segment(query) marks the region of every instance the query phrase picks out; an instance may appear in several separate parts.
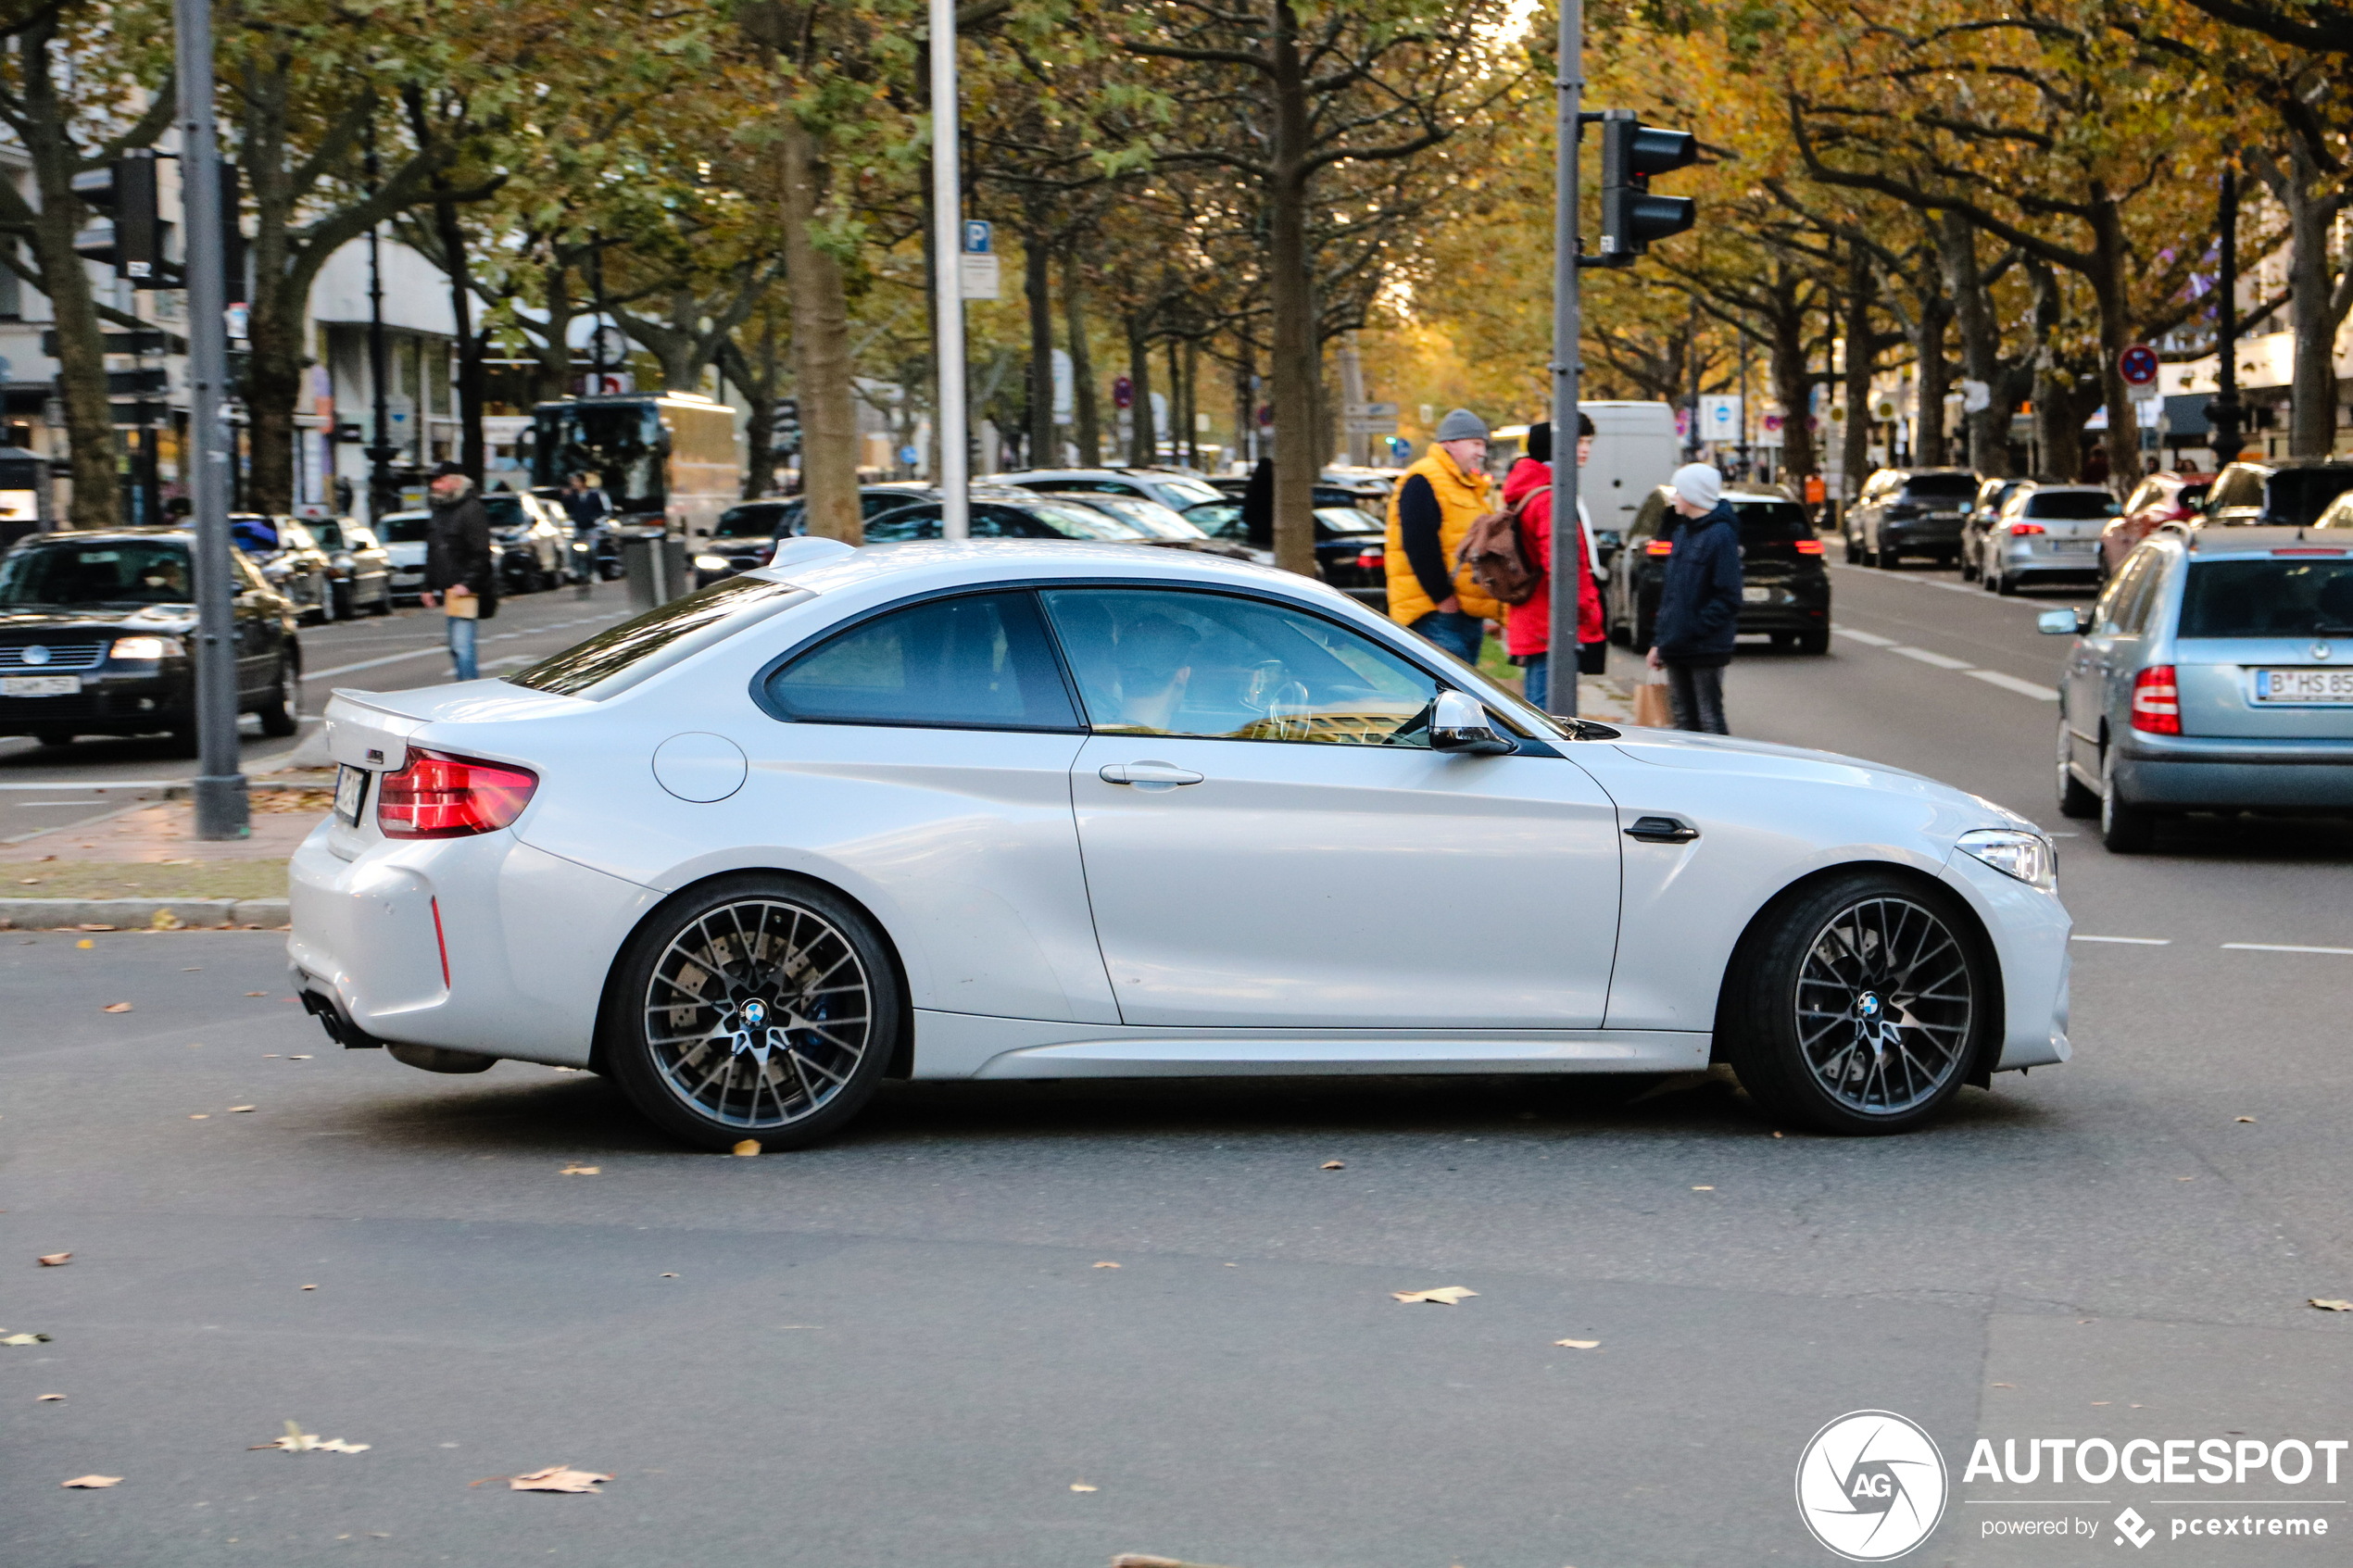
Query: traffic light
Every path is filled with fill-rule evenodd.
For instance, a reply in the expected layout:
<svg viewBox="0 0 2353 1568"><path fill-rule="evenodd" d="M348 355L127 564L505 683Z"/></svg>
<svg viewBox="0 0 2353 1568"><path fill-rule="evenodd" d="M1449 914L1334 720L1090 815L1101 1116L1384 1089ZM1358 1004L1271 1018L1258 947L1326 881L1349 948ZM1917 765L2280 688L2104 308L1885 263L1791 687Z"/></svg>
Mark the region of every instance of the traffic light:
<svg viewBox="0 0 2353 1568"><path fill-rule="evenodd" d="M117 277L132 281L135 287L163 287L162 223L159 211L157 161L153 150L140 150L103 167L73 176L70 188L84 203L109 215L107 226L88 228L76 237L74 250L85 258L113 264Z"/></svg>
<svg viewBox="0 0 2353 1568"><path fill-rule="evenodd" d="M798 452L801 433L798 399L785 398L777 401L774 406L771 428L774 449L785 452Z"/></svg>
<svg viewBox="0 0 2353 1568"><path fill-rule="evenodd" d="M1600 252L1605 265L1623 266L1646 250L1649 243L1684 232L1695 222L1696 204L1692 198L1653 195L1649 191L1650 177L1692 165L1698 156L1693 134L1643 125L1631 111L1613 110L1603 115L1603 178Z"/></svg>

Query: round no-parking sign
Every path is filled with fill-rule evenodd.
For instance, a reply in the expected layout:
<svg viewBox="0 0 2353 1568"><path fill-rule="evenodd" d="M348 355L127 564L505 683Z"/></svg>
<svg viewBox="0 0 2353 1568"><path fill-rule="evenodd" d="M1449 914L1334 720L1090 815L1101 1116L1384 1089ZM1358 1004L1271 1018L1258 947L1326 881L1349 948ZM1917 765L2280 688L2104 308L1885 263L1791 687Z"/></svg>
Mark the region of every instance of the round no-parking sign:
<svg viewBox="0 0 2353 1568"><path fill-rule="evenodd" d="M2159 367L2158 356L2153 347L2145 344L2138 344L2128 347L2120 354L2119 365L2120 372L2128 384L2136 387L2145 387L2156 382Z"/></svg>

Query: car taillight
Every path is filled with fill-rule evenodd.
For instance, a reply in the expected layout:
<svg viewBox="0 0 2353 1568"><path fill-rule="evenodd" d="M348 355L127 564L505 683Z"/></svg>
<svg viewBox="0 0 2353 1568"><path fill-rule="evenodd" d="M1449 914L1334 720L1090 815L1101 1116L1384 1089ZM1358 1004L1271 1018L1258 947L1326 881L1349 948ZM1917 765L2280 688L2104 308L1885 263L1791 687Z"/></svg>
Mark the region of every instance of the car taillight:
<svg viewBox="0 0 2353 1568"><path fill-rule="evenodd" d="M434 838L465 836L503 829L514 822L530 800L538 782L535 774L522 769L424 750L413 750L402 770L384 775L378 788L378 824L388 838Z"/></svg>
<svg viewBox="0 0 2353 1568"><path fill-rule="evenodd" d="M1654 539L1645 546L1645 553L1653 557L1665 557L1671 554L1673 547L1672 540Z"/></svg>
<svg viewBox="0 0 2353 1568"><path fill-rule="evenodd" d="M1795 541L1794 546L1797 554L1811 556L1821 556L1826 552L1823 541L1810 538Z"/></svg>
<svg viewBox="0 0 2353 1568"><path fill-rule="evenodd" d="M2174 666L2151 666L2139 671L2135 676L2131 707L2131 725L2137 731L2162 734L2182 734L2178 687Z"/></svg>
<svg viewBox="0 0 2353 1568"><path fill-rule="evenodd" d="M1365 570L1382 570L1385 566L1385 547L1379 550L1367 549L1359 554L1356 562L1357 567Z"/></svg>
<svg viewBox="0 0 2353 1568"><path fill-rule="evenodd" d="M2038 523L2024 521L2014 521L2008 524L2007 531L2013 535L2038 535L2046 533L2045 526Z"/></svg>

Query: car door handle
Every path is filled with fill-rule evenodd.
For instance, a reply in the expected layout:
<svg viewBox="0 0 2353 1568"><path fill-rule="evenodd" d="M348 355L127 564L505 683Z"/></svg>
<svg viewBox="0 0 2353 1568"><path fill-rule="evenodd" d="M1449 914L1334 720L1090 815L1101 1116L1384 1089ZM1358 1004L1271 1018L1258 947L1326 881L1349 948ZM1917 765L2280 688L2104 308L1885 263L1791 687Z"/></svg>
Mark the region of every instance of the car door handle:
<svg viewBox="0 0 2353 1568"><path fill-rule="evenodd" d="M1122 784L1172 786L1195 784L1203 782L1205 775L1162 761L1146 760L1130 763L1105 765L1098 775L1107 783Z"/></svg>
<svg viewBox="0 0 2353 1568"><path fill-rule="evenodd" d="M1646 815L1637 819L1632 824L1624 830L1625 835L1644 843L1682 844L1692 842L1700 836L1699 830L1675 816Z"/></svg>

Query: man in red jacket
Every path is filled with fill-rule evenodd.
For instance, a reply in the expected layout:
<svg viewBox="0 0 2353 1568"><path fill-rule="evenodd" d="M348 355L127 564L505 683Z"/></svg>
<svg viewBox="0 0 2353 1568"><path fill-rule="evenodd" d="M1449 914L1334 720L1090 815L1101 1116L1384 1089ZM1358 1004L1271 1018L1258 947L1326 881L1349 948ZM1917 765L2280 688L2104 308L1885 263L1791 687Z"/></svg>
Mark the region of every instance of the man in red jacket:
<svg viewBox="0 0 2353 1568"><path fill-rule="evenodd" d="M1541 576L1535 594L1526 603L1507 608L1505 649L1512 662L1524 668L1528 700L1541 709L1548 707L1552 543L1552 426L1548 420L1530 427L1527 451L1506 476L1502 496L1507 506L1528 497L1520 515L1522 546L1529 564ZM1594 643L1605 637L1601 599L1594 581L1592 546L1581 496L1573 552L1578 576L1579 627L1575 642ZM1580 411L1577 459L1581 469L1590 459L1595 427ZM1561 671L1569 711L1573 712L1577 664L1573 644Z"/></svg>

